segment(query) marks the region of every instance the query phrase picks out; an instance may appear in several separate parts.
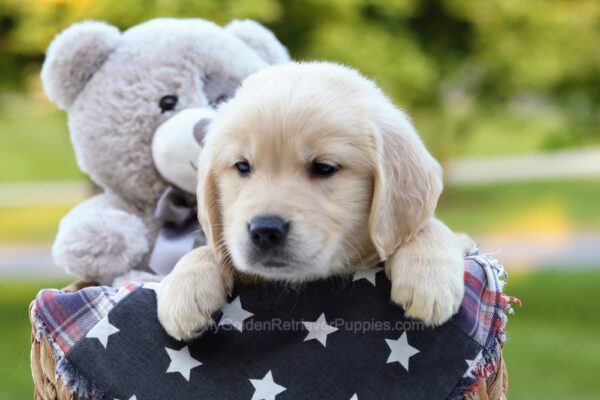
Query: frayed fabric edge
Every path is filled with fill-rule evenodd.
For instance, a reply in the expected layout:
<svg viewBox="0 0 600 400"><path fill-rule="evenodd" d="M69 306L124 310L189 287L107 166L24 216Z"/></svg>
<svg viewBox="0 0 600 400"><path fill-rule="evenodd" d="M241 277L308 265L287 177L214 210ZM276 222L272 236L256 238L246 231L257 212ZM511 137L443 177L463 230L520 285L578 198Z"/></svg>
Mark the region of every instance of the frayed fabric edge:
<svg viewBox="0 0 600 400"><path fill-rule="evenodd" d="M56 362L55 371L55 377L60 379L65 388L67 388L71 394L77 395L79 399L94 400L100 400L105 398L105 392L99 388L94 384L71 363L68 358L49 333L43 321L38 317L36 307L34 305L31 317L36 325L37 330L35 339L39 341L43 338L49 341L52 347L52 356Z"/></svg>
<svg viewBox="0 0 600 400"><path fill-rule="evenodd" d="M498 372L498 350L491 352L484 348L471 368L458 383L448 397L447 400L459 400L464 398L478 389L481 380L487 381L489 379Z"/></svg>
<svg viewBox="0 0 600 400"><path fill-rule="evenodd" d="M507 338L505 328L508 321L508 314L515 314L511 304L514 303L520 306L521 302L518 298L504 294L503 290L508 281L508 275L503 266L492 254L480 254L478 245L476 245L468 252L466 257L474 260L485 267L488 283L501 293L501 299L500 303L502 310L500 317L502 322L496 334L496 345L489 349L485 347L482 351L448 397L448 400L459 400L475 392L478 388L481 380L486 381L498 373L498 362L500 358L501 346L506 342Z"/></svg>

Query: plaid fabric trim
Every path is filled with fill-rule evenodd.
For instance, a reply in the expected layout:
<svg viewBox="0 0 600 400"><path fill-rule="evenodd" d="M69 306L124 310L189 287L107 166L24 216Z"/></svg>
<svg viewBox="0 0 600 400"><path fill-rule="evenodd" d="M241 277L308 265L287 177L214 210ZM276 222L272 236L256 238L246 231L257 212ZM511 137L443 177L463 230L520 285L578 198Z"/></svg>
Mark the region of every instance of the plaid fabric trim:
<svg viewBox="0 0 600 400"><path fill-rule="evenodd" d="M502 344L505 340L504 329L507 321L506 313L508 297L504 295L503 290L507 275L502 266L492 257L485 255L480 255L476 247L468 253L465 264L465 294L459 312L453 317L452 322L486 349L490 350L495 348L499 340Z"/></svg>
<svg viewBox="0 0 600 400"><path fill-rule="evenodd" d="M56 351L60 350L61 354L68 354L72 347L90 331L102 318L106 316L117 303L127 295L141 286L137 283L126 283L118 289L106 286L92 287L85 288L74 293L68 293L58 290L43 290L38 293L35 301L35 305L32 309L32 320L42 325L43 329L37 331L44 333L54 345Z"/></svg>
<svg viewBox="0 0 600 400"><path fill-rule="evenodd" d="M487 380L497 372L501 346L506 340L505 327L508 319L507 314L514 314L510 303L512 302L520 306L522 302L517 298L504 294L503 289L509 277L498 260L487 254L483 255L479 253L479 247L475 246L467 253L465 272L465 294L459 312L452 318L451 322L460 329L479 343L484 349L475 359L470 362L470 367L457 387L456 393L462 397L468 393L473 393L478 387L481 380Z"/></svg>

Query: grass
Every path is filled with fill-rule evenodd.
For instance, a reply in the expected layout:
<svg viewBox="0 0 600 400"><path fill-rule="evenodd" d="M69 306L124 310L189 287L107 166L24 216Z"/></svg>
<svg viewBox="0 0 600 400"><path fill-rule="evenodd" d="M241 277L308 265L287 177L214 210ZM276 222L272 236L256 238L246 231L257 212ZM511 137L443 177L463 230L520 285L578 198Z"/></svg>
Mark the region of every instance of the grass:
<svg viewBox="0 0 600 400"><path fill-rule="evenodd" d="M433 114L431 108L427 108L410 110L416 126L430 149L439 157L443 159L450 157L471 157L500 156L510 154L520 154L577 147L587 145L598 145L600 137L578 127L564 114L546 109L526 109L519 107L507 107L500 105L480 108L462 107L457 103L450 103L445 111L436 110Z"/></svg>
<svg viewBox="0 0 600 400"><path fill-rule="evenodd" d="M81 179L81 175L76 164L67 131L65 116L57 112L51 112L32 116L0 116L0 181L64 180Z"/></svg>
<svg viewBox="0 0 600 400"><path fill-rule="evenodd" d="M23 282L5 281L0 283L0 400L12 400L31 399L33 390L29 357L31 328L28 318L28 307L30 302L41 288L48 287L63 287L65 282Z"/></svg>
<svg viewBox="0 0 600 400"><path fill-rule="evenodd" d="M577 230L600 230L600 216L596 200L600 198L600 180L589 180L507 183L484 185L448 186L439 203L437 215L454 230L472 233L499 232L513 232L552 233Z"/></svg>
<svg viewBox="0 0 600 400"><path fill-rule="evenodd" d="M509 294L514 294L523 301L523 307L516 310L516 314L510 318L508 326L509 340L506 345L505 352L509 373L511 399L543 399L547 400L560 399L600 399L600 381L597 376L600 356L600 319L597 318L600 307L600 296L597 291L600 286L600 271L571 273L561 272L546 272L523 276L513 276L506 289Z"/></svg>
<svg viewBox="0 0 600 400"><path fill-rule="evenodd" d="M516 308L516 315L511 316L507 329L509 336L505 349L505 356L509 367L510 399L544 400L563 399L579 400L600 398L600 382L597 378L597 365L600 358L600 320L596 317L600 304L600 297L597 292L600 282L600 271L588 272L539 272L529 275L517 275L512 277L507 289L508 293L518 296L523 302L523 308ZM29 364L30 326L27 316L28 305L41 287L62 287L65 282L20 282L6 281L0 284L0 400L12 400L29 399L33 390Z"/></svg>
<svg viewBox="0 0 600 400"><path fill-rule="evenodd" d="M59 221L70 209L74 205L68 204L62 205L31 206L17 207L0 207L0 243L5 242L25 242L29 243L42 242L50 242L56 234Z"/></svg>

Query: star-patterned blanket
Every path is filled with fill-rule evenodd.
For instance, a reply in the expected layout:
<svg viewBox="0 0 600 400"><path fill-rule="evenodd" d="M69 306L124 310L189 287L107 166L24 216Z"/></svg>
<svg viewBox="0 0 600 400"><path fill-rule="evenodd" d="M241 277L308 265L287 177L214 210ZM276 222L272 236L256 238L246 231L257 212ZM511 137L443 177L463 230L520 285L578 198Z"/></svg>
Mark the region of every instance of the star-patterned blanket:
<svg viewBox="0 0 600 400"><path fill-rule="evenodd" d="M486 379L494 373L500 345L505 339L506 312L512 311L502 290L506 275L498 262L474 249L465 259L466 294L459 312L446 325L433 329L425 327L421 322L404 318L402 309L389 302L390 283L381 269L361 271L350 277L338 277L293 288L277 284L239 285L217 318L215 326L192 343L179 342L167 336L156 316L156 284L127 284L120 288L92 287L72 293L46 289L39 293L32 311L32 320L37 321L39 334L47 337L53 345L57 362L56 373L82 399L211 399L259 400L312 399L352 400L389 399L457 399L463 397L479 379Z"/></svg>

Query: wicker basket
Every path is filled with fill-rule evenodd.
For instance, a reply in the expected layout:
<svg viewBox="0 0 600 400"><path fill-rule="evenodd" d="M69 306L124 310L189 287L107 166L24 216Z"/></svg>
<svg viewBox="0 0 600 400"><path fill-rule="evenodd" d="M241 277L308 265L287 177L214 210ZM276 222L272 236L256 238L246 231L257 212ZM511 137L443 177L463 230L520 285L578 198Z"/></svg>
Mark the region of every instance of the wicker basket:
<svg viewBox="0 0 600 400"><path fill-rule="evenodd" d="M30 320L32 327L31 368L34 384L34 400L77 400L77 396L72 395L55 373L56 361L53 356L52 345L46 338L42 336L40 341L37 340L37 324ZM78 282L65 287L63 291L73 292L89 286L93 286L94 282ZM29 309L29 314L31 318L31 312L34 302L31 302Z"/></svg>
<svg viewBox="0 0 600 400"><path fill-rule="evenodd" d="M65 387L61 381L55 374L55 368L56 362L52 354L52 345L45 337L41 337L41 340L37 340L37 325L32 321L32 329L31 368L35 387L34 400L78 400L78 397L72 394ZM493 376L487 381L482 380L479 385L476 391L466 396L464 400L507 400L508 378L506 365L502 356L500 356L498 373ZM66 287L64 291L75 291L93 285L93 283L87 282L79 282ZM30 307L30 312L33 305L33 302Z"/></svg>

